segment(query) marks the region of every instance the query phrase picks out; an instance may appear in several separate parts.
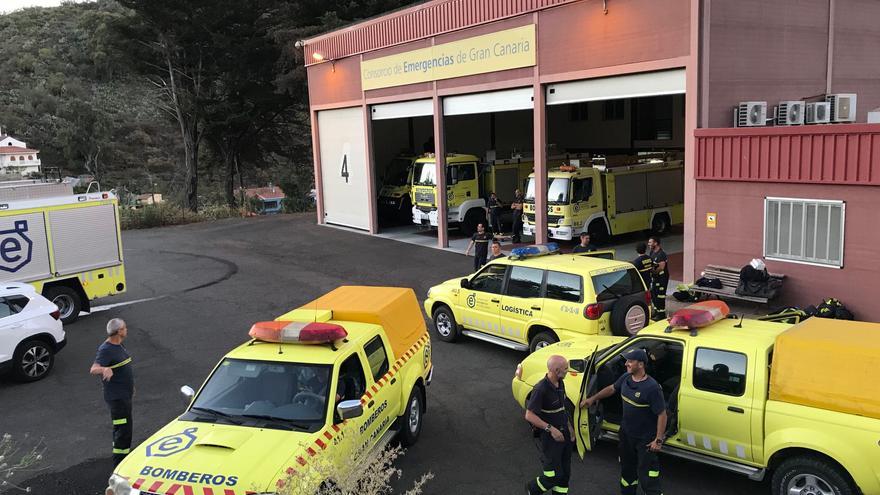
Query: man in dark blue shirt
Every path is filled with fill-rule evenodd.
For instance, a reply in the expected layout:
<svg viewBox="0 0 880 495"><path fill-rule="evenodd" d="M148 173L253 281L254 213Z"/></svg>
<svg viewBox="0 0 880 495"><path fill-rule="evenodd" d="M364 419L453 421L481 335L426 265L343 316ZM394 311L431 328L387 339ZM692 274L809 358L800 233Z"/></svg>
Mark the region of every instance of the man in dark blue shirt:
<svg viewBox="0 0 880 495"><path fill-rule="evenodd" d="M94 375L101 375L102 379L104 399L110 411L113 428L113 456L114 466L119 464L130 451L132 436L132 400L134 389L134 379L130 355L122 344L127 335L127 326L122 319L115 318L108 321L106 329L108 337L99 347L93 364L89 372Z"/></svg>
<svg viewBox="0 0 880 495"><path fill-rule="evenodd" d="M547 364L548 372L544 378L536 384L527 404L525 419L539 432L543 470L542 474L525 485L529 495L542 494L548 491L555 493L568 493L569 487L571 457L575 440L573 426L565 407L566 395L563 380L568 371L569 363L563 356L555 355L549 358Z"/></svg>
<svg viewBox="0 0 880 495"><path fill-rule="evenodd" d="M640 485L645 495L661 495L659 460L657 454L660 450L665 436L667 417L665 403L660 385L646 373L645 368L648 361L647 352L639 347L627 350L622 356L626 359L627 373L623 374L615 383L606 387L596 394L583 400L580 405L581 408L592 407L596 402L609 397L619 391L623 404L623 415L620 427L619 442L619 455L621 466L621 495L636 495Z"/></svg>

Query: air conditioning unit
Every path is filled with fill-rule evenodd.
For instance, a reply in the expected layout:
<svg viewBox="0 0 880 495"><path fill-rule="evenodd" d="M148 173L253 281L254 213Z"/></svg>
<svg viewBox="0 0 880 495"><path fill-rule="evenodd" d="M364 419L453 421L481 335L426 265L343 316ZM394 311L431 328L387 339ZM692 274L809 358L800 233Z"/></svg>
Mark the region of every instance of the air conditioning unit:
<svg viewBox="0 0 880 495"><path fill-rule="evenodd" d="M805 121L808 124L823 124L830 123L831 119L830 103L826 102L818 102L814 103L810 103L806 104Z"/></svg>
<svg viewBox="0 0 880 495"><path fill-rule="evenodd" d="M856 112L857 94L830 94L826 96L826 100L830 105L830 112L831 122L840 123L851 122L855 122L856 118Z"/></svg>
<svg viewBox="0 0 880 495"><path fill-rule="evenodd" d="M750 101L748 102L742 102L734 110L734 127L742 127L765 126L767 121L767 101Z"/></svg>
<svg viewBox="0 0 880 495"><path fill-rule="evenodd" d="M781 101L777 107L776 112L776 125L804 125L805 101Z"/></svg>

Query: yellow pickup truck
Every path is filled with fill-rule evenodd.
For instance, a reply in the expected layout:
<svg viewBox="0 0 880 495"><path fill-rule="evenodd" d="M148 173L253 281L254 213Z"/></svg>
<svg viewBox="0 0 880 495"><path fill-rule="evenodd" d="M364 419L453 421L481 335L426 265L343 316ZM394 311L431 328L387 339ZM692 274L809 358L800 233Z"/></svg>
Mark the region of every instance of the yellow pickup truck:
<svg viewBox="0 0 880 495"><path fill-rule="evenodd" d="M433 375L430 340L413 291L405 288L343 286L270 322L257 322L250 330L251 339L225 355L197 393L185 385L181 390L192 402L185 412L138 446L114 469L105 495L203 494L208 495L283 494L315 493L321 486L335 482L333 476L344 476L397 435L405 446L414 444L419 436L426 407L426 389Z"/></svg>
<svg viewBox="0 0 880 495"><path fill-rule="evenodd" d="M575 341L564 341L538 350L518 365L512 384L514 398L523 408L535 384L545 375L547 357L559 353L570 360L570 376L566 379L570 410L577 428L577 444L581 458L599 438L616 440L621 416L621 399L614 395L587 411L574 407L584 395L591 395L612 383L625 372L622 353L632 348L646 349L649 355L648 373L662 385L670 420L663 453L737 472L758 481L770 476L772 495L880 495L880 397L874 376L880 365L880 325L813 318L795 325L733 318L719 321L691 336L687 331L666 333L666 322L657 322L629 338L611 336L587 336Z"/></svg>

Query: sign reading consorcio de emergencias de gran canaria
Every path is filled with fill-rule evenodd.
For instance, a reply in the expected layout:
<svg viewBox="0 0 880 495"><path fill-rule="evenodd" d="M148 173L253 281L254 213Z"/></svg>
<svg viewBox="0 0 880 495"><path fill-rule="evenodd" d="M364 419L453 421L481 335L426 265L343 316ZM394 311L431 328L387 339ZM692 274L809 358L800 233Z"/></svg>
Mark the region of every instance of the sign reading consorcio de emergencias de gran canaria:
<svg viewBox="0 0 880 495"><path fill-rule="evenodd" d="M535 25L528 25L498 32L370 60L364 60L361 65L362 89L367 90L452 78L516 68L534 66L536 61Z"/></svg>

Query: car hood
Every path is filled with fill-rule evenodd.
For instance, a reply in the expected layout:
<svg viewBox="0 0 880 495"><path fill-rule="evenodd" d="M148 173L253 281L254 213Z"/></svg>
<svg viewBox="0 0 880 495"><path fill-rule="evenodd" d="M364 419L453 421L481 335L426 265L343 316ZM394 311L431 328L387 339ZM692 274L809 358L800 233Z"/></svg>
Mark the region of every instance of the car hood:
<svg viewBox="0 0 880 495"><path fill-rule="evenodd" d="M152 493L164 493L180 489L182 493L190 493L185 487L191 487L194 493L206 493L241 494L268 489L293 459L317 434L263 428L176 420L164 427L129 454L116 470L116 474L128 478L133 487Z"/></svg>

